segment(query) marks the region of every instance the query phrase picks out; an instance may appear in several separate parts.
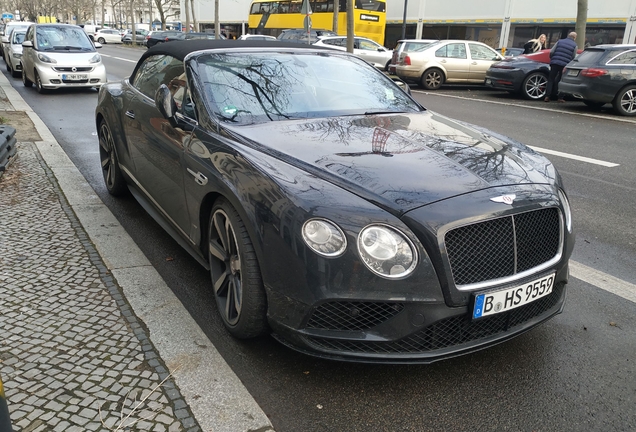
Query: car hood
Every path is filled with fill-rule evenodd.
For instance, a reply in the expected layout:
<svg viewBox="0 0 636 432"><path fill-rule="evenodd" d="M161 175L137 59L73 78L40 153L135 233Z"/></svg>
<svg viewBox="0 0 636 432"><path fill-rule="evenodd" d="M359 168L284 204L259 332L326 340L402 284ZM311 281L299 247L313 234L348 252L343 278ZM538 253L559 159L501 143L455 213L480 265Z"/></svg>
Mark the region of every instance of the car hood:
<svg viewBox="0 0 636 432"><path fill-rule="evenodd" d="M452 197L483 189L508 185L531 184L551 184L555 182L557 174L551 163L545 158L524 145L490 131L453 120L430 111L418 113L391 114L337 117L296 121L273 122L247 126L231 126L227 130L243 137L248 144L365 198L396 214L401 214L415 208Z"/></svg>

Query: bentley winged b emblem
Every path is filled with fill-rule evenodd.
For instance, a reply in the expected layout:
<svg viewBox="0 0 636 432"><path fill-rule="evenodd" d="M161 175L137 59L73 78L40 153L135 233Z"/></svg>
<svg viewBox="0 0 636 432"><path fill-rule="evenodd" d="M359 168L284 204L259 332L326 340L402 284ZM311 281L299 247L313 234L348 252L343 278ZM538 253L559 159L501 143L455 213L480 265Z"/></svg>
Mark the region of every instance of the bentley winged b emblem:
<svg viewBox="0 0 636 432"><path fill-rule="evenodd" d="M513 201L515 200L516 196L515 194L507 194L509 195L504 195L496 197L490 198L491 201L501 203L512 205Z"/></svg>

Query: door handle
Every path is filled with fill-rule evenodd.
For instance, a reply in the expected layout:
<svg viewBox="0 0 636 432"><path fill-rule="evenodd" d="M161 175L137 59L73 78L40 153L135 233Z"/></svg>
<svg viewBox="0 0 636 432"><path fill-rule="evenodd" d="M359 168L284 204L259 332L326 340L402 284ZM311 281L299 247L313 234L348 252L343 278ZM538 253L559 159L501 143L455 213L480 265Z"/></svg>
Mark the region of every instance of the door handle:
<svg viewBox="0 0 636 432"><path fill-rule="evenodd" d="M187 168L188 173L190 173L194 178L196 183L202 186L206 185L208 182L208 178L200 172L195 172L189 168Z"/></svg>
<svg viewBox="0 0 636 432"><path fill-rule="evenodd" d="M131 111L129 110L125 112L125 115L132 119L136 118L135 117L134 111Z"/></svg>
<svg viewBox="0 0 636 432"><path fill-rule="evenodd" d="M441 60L440 63L445 63L448 61L444 60Z"/></svg>
<svg viewBox="0 0 636 432"><path fill-rule="evenodd" d="M470 64L472 65L476 65L479 64L475 61L474 61Z"/></svg>

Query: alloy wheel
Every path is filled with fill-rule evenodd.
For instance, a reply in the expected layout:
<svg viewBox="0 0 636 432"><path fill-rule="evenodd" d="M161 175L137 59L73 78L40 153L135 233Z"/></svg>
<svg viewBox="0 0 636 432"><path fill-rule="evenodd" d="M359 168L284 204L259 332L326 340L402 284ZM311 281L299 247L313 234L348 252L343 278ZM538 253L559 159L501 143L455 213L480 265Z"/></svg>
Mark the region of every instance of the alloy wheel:
<svg viewBox="0 0 636 432"><path fill-rule="evenodd" d="M536 100L544 98L546 94L547 84L547 80L546 76L540 73L534 73L527 78L524 82L524 93L527 98L530 99Z"/></svg>
<svg viewBox="0 0 636 432"><path fill-rule="evenodd" d="M424 77L424 87L431 90L437 89L441 86L442 82L442 76L440 72L436 70L433 70L426 73Z"/></svg>
<svg viewBox="0 0 636 432"><path fill-rule="evenodd" d="M620 100L620 105L622 109L626 114L631 115L636 114L636 88L633 88L626 91L622 96Z"/></svg>
<svg viewBox="0 0 636 432"><path fill-rule="evenodd" d="M109 129L104 122L100 129L100 137L99 141L100 147L100 157L104 180L109 190L113 188L115 184L115 169L116 159L113 140Z"/></svg>
<svg viewBox="0 0 636 432"><path fill-rule="evenodd" d="M227 324L231 326L236 325L241 317L243 296L242 264L234 227L227 214L223 209L217 209L213 215L210 230L209 250L212 281L219 311Z"/></svg>

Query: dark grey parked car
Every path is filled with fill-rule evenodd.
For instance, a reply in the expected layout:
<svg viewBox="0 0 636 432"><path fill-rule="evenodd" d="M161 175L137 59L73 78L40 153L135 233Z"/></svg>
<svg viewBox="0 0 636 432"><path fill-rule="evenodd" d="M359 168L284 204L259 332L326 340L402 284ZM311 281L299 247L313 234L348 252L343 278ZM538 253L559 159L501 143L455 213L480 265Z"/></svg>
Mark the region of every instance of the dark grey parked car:
<svg viewBox="0 0 636 432"><path fill-rule="evenodd" d="M615 111L620 115L629 116L636 116L636 45L599 45L587 49L575 59L566 66L558 90L580 99L590 107L599 108L608 103L612 103Z"/></svg>

